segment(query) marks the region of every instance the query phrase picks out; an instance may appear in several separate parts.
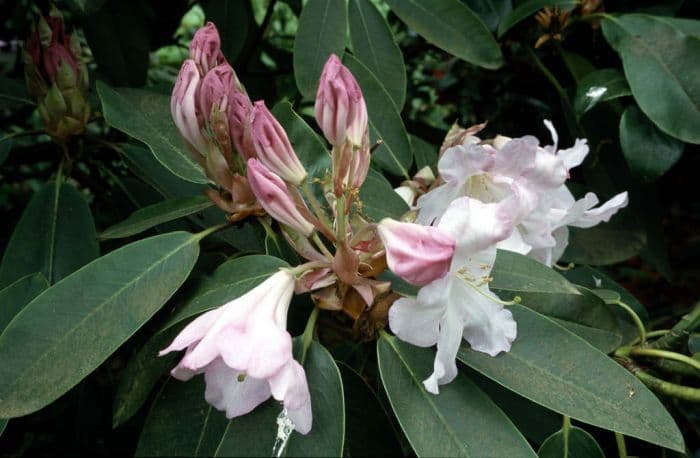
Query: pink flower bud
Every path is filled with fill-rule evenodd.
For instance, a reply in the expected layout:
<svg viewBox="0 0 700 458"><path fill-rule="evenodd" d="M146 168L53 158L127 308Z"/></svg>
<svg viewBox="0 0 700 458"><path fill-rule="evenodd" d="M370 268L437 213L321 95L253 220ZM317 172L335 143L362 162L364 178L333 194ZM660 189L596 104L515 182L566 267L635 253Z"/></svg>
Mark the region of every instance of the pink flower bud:
<svg viewBox="0 0 700 458"><path fill-rule="evenodd" d="M367 128L368 118L365 102L360 87L350 71L343 65L335 54L331 54L326 63L322 72L315 103L315 113L317 122L323 131L326 138L333 145L341 145L347 137L354 145L358 146L362 145L363 136Z"/></svg>
<svg viewBox="0 0 700 458"><path fill-rule="evenodd" d="M62 61L72 69L74 74L78 74L78 61L71 49L71 37L65 33L63 19L59 17L47 16L40 18L39 23L27 40L27 51L39 73L47 85L54 83Z"/></svg>
<svg viewBox="0 0 700 458"><path fill-rule="evenodd" d="M435 227L400 222L386 218L378 224L378 233L385 247L388 266L396 274L407 281L415 285L422 286L445 276L449 269L455 249L456 242L452 236Z"/></svg>
<svg viewBox="0 0 700 458"><path fill-rule="evenodd" d="M227 62L220 49L220 39L218 31L215 25L211 22L207 22L205 26L197 30L189 46L190 56L200 70L202 75L206 74L212 69L218 65Z"/></svg>
<svg viewBox="0 0 700 458"><path fill-rule="evenodd" d="M173 119L181 134L200 154L207 155L207 142L202 133L201 129L202 123L201 116L198 112L196 105L197 96L200 84L200 75L193 60L189 59L184 61L174 87L171 99L171 112Z"/></svg>
<svg viewBox="0 0 700 458"><path fill-rule="evenodd" d="M270 215L281 223L287 225L307 237L311 234L314 228L313 224L304 218L298 209L283 180L264 165L256 159L249 159L247 163L247 177L251 188L258 200L260 204Z"/></svg>
<svg viewBox="0 0 700 458"><path fill-rule="evenodd" d="M306 178L307 173L295 153L284 129L266 107L264 101L257 101L254 105L251 116L252 141L255 148L257 158L268 168L288 182L298 185Z"/></svg>
<svg viewBox="0 0 700 458"><path fill-rule="evenodd" d="M246 159L248 159L256 157L255 148L252 142L250 119L253 107L249 97L244 93L235 89L230 95L231 99L229 102L229 126L231 138L238 152Z"/></svg>
<svg viewBox="0 0 700 458"><path fill-rule="evenodd" d="M206 118L210 116L213 106L216 105L221 112L226 112L229 102L229 98L237 78L233 69L229 64L225 63L217 66L207 73L202 80L198 97L199 109L202 115Z"/></svg>

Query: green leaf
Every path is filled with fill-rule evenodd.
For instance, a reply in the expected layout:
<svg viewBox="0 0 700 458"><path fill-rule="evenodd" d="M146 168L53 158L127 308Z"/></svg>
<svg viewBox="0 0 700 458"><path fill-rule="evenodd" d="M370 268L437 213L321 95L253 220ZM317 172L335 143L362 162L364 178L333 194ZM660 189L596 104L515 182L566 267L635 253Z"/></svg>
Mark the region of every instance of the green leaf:
<svg viewBox="0 0 700 458"><path fill-rule="evenodd" d="M2 165L8 157L11 150L13 142L12 138L4 137L0 139L0 165Z"/></svg>
<svg viewBox="0 0 700 458"><path fill-rule="evenodd" d="M149 61L149 27L144 9L138 0L108 1L83 21L83 29L93 56L98 66L99 73L107 77L112 84L119 86L141 86L145 85Z"/></svg>
<svg viewBox="0 0 700 458"><path fill-rule="evenodd" d="M585 340L600 351L604 353L609 354L619 347L622 341L622 336L620 333L581 324L571 321L551 317L553 321Z"/></svg>
<svg viewBox="0 0 700 458"><path fill-rule="evenodd" d="M303 436L293 431L287 446L286 457L343 456L345 428L345 417L342 380L338 369L330 354L321 344L313 341L309 348L304 366L309 386L312 406L313 426L309 434ZM249 414L235 419L230 422L216 450L215 456L267 456L271 454L277 430L275 419L282 409L280 403L268 401ZM296 339L296 350L300 349L299 339Z"/></svg>
<svg viewBox="0 0 700 458"><path fill-rule="evenodd" d="M205 386L204 377L198 376L186 382L169 378L157 396L147 417L140 437L135 455L139 457L144 456L187 456L198 457L213 456L219 439L229 423L224 414L207 403L204 398Z"/></svg>
<svg viewBox="0 0 700 458"><path fill-rule="evenodd" d="M628 228L614 219L610 222L600 224L594 227L585 229L572 227L569 228L569 242L561 261L572 262L576 264L607 265L623 261L639 253L647 245L647 237L643 230L636 228Z"/></svg>
<svg viewBox="0 0 700 458"><path fill-rule="evenodd" d="M579 1L577 0L527 0L522 2L515 8L512 11L499 25L498 30L498 38L502 37L507 31L525 19L533 15L538 11L546 7L558 6L562 10L569 10L578 5Z"/></svg>
<svg viewBox="0 0 700 458"><path fill-rule="evenodd" d="M165 372L174 366L177 354L172 353L159 357L158 352L168 346L184 326L175 326L165 331L154 335L130 358L121 376L115 397L113 408L112 422L113 428L120 426L136 414L147 400L151 392Z"/></svg>
<svg viewBox="0 0 700 458"><path fill-rule="evenodd" d="M401 447L391 426L389 417L376 394L360 375L348 365L337 361L342 379L346 410L346 456L356 457L367 456L399 456L401 452Z"/></svg>
<svg viewBox="0 0 700 458"><path fill-rule="evenodd" d="M586 431L577 427L571 426L566 433L559 431L550 436L541 446L537 453L540 458L559 458L563 457L576 458L605 458L603 451L594 438Z"/></svg>
<svg viewBox="0 0 700 458"><path fill-rule="evenodd" d="M384 176L380 173L370 169L366 179L359 192L359 199L361 203L362 210L362 214L372 221L377 222L386 217L397 219L409 210L408 206L394 190Z"/></svg>
<svg viewBox="0 0 700 458"><path fill-rule="evenodd" d="M250 0L208 0L203 6L206 16L207 21L211 21L217 25L221 41L221 49L228 62L234 63L245 46L251 27L255 25L253 11Z"/></svg>
<svg viewBox="0 0 700 458"><path fill-rule="evenodd" d="M232 259L221 264L207 281L193 294L192 298L185 303L159 332L163 331L190 318L220 306L244 294L268 278L282 267L289 266L285 261L271 256L261 255L253 255Z"/></svg>
<svg viewBox="0 0 700 458"><path fill-rule="evenodd" d="M522 293L522 292L559 294L581 294L579 290L567 280L552 269L529 257L513 252L505 250L498 250L496 260L492 269L493 280L490 284L490 288L495 290Z"/></svg>
<svg viewBox="0 0 700 458"><path fill-rule="evenodd" d="M100 9L106 0L68 0L68 4L71 8L74 11L81 14L90 14Z"/></svg>
<svg viewBox="0 0 700 458"><path fill-rule="evenodd" d="M99 258L55 284L37 297L14 318L0 337L0 359L4 362L0 368L0 417L14 417L29 414L49 404L71 388L107 359L116 349L140 328L175 292L185 280L193 267L199 253L198 236L183 232L176 232L137 241Z"/></svg>
<svg viewBox="0 0 700 458"><path fill-rule="evenodd" d="M511 0L462 0L468 7L478 15L491 32L495 32L498 26L503 19L509 15L512 10L512 4Z"/></svg>
<svg viewBox="0 0 700 458"><path fill-rule="evenodd" d="M125 88L113 88L98 80L97 91L101 100L106 121L115 128L139 140L148 145L158 161L174 174L185 180L203 184L209 181L204 175L202 170L189 155L177 129L171 118L169 107L170 103L168 96L145 90Z"/></svg>
<svg viewBox="0 0 700 458"><path fill-rule="evenodd" d="M274 106L272 112L277 119L284 128L295 151L308 173L310 182L314 177L322 178L331 167L331 163L330 156L324 142L319 137L311 127L293 110L292 106L289 102L283 101Z"/></svg>
<svg viewBox="0 0 700 458"><path fill-rule="evenodd" d="M0 419L0 438L4 432L9 421L9 419Z"/></svg>
<svg viewBox="0 0 700 458"><path fill-rule="evenodd" d="M420 170L428 165L434 172L437 168L438 156L438 147L435 146L416 136L411 135L410 138L415 157L416 169Z"/></svg>
<svg viewBox="0 0 700 458"><path fill-rule="evenodd" d="M696 37L700 39L700 21L698 20L689 19L666 16L667 17L655 17L656 20L667 23L671 25L682 32L687 35Z"/></svg>
<svg viewBox="0 0 700 458"><path fill-rule="evenodd" d="M406 95L406 69L401 51L395 42L393 34L385 19L370 0L351 0L349 6L349 24L353 55L366 66L369 71L377 77L393 101L399 112L403 108Z"/></svg>
<svg viewBox="0 0 700 458"><path fill-rule="evenodd" d="M518 325L518 335L510 351L493 357L474 351L463 345L458 354L458 359L474 369L520 395L559 413L592 425L618 432L678 451L684 451L683 438L673 419L655 395L651 392L631 373L575 335L543 316L523 306L516 305L509 307Z"/></svg>
<svg viewBox="0 0 700 458"><path fill-rule="evenodd" d="M441 386L439 395L433 395L424 389L422 380L428 377L433 369L434 351L417 347L401 342L398 338L384 334L378 342L377 347L380 375L389 400L401 426L417 456L536 456L528 443L503 412L462 372L449 384Z"/></svg>
<svg viewBox="0 0 700 458"><path fill-rule="evenodd" d="M0 109L13 109L25 105L36 105L35 101L31 99L27 92L26 85L23 79L12 79L4 76L0 76Z"/></svg>
<svg viewBox="0 0 700 458"><path fill-rule="evenodd" d="M79 191L71 184L53 181L46 184L34 195L25 209L12 234L0 265L0 285L7 285L26 275L40 271L52 285L99 255L96 232L92 216L87 203Z"/></svg>
<svg viewBox="0 0 700 458"><path fill-rule="evenodd" d="M691 333L688 339L688 349L691 354L695 354L700 352L700 334L698 333Z"/></svg>
<svg viewBox="0 0 700 458"><path fill-rule="evenodd" d="M644 181L652 181L663 175L681 158L684 148L684 143L660 131L636 106L632 105L625 110L620 121L620 143L624 155L632 174Z"/></svg>
<svg viewBox="0 0 700 458"><path fill-rule="evenodd" d="M108 228L99 235L101 239L123 238L137 234L160 224L184 217L201 211L212 206L212 202L206 195L171 199L139 209L132 214L125 220Z"/></svg>
<svg viewBox="0 0 700 458"><path fill-rule="evenodd" d="M341 59L345 48L347 25L347 9L345 0L308 0L304 6L299 19L298 27L294 43L293 62L294 74L297 86L302 95L308 99L314 99L323 67L329 56L334 53Z"/></svg>
<svg viewBox="0 0 700 458"><path fill-rule="evenodd" d="M574 106L576 113L579 117L600 103L622 97L632 95L623 73L619 70L615 68L604 69L596 70L583 77L577 86Z"/></svg>
<svg viewBox="0 0 700 458"><path fill-rule="evenodd" d="M664 132L689 143L700 143L700 132L697 128L700 123L700 80L690 76L700 74L700 38L686 33L663 18L637 14L617 16L606 16L603 22L603 32L606 39L621 56L625 73L635 99L643 112Z"/></svg>
<svg viewBox="0 0 700 458"><path fill-rule="evenodd" d="M488 69L497 69L503 64L503 60L500 48L489 30L477 15L459 0L433 0L429 3L419 0L386 0L392 11L404 22L429 42L461 59Z"/></svg>
<svg viewBox="0 0 700 458"><path fill-rule="evenodd" d="M367 106L371 136L374 141L381 139L382 143L372 154L372 160L378 164L387 171L395 175L409 178L409 169L413 160L411 148L407 133L400 115L386 90L378 79L359 61L353 55L346 55L343 62L350 70L357 80L363 92Z"/></svg>
<svg viewBox="0 0 700 458"><path fill-rule="evenodd" d="M50 286L43 274L39 273L30 274L17 280L0 291L0 335L14 317L30 302L40 293Z"/></svg>

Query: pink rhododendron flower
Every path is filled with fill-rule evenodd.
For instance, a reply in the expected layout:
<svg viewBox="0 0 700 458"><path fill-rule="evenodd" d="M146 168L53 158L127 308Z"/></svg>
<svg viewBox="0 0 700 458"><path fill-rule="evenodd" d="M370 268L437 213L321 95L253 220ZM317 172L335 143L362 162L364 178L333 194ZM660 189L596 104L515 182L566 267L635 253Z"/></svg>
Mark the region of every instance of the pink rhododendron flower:
<svg viewBox="0 0 700 458"><path fill-rule="evenodd" d="M248 413L271 396L282 402L297 431L305 435L311 429L312 419L310 396L304 369L292 356L292 338L286 330L287 311L294 291L295 277L287 270L281 270L244 295L220 307L205 313L190 323L160 355L174 351L187 350L181 361L172 371L173 377L186 381L196 374L204 373L206 385L205 399L216 408L225 411L228 419Z"/></svg>
<svg viewBox="0 0 700 458"><path fill-rule="evenodd" d="M221 51L220 46L221 46L219 33L215 25L211 22L207 22L205 26L198 29L193 38L189 46L190 56L194 61L200 70L202 75L207 73L219 64L227 62Z"/></svg>
<svg viewBox="0 0 700 458"><path fill-rule="evenodd" d="M386 218L380 222L377 229L386 250L387 263L392 272L414 285L422 286L442 277L448 272L455 249L455 238L435 227L401 222Z"/></svg>
<svg viewBox="0 0 700 458"><path fill-rule="evenodd" d="M180 132L184 138L200 155L205 156L209 148L208 142L202 133L202 120L197 108L197 95L201 78L194 61L190 59L186 59L183 63L173 90L171 101L171 113L174 121Z"/></svg>
<svg viewBox="0 0 700 458"><path fill-rule="evenodd" d="M467 340L473 349L493 356L504 351L508 351L517 334L517 326L511 314L489 289L490 274L496 255L496 244L509 236L513 226L512 212L517 202L514 197L495 203L486 204L468 197L461 197L451 202L436 228L455 239L456 246L447 275L437 279L421 288L416 298L402 298L396 301L389 310L389 323L392 330L402 340L418 346L427 347L438 344L433 373L424 382L425 389L434 394L439 392L438 385L448 383L456 377L457 371L455 360L462 339Z"/></svg>

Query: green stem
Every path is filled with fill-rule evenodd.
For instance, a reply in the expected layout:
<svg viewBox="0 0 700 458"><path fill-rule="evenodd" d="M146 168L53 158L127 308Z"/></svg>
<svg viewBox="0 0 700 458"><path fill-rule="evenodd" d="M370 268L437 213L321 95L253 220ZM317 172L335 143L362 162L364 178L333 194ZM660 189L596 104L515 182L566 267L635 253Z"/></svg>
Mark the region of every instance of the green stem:
<svg viewBox="0 0 700 458"><path fill-rule="evenodd" d="M680 321L665 335L649 345L650 348L653 348L665 350L673 350L681 346L691 332L700 325L700 303L697 303L691 312L682 317Z"/></svg>
<svg viewBox="0 0 700 458"><path fill-rule="evenodd" d="M630 306L619 300L613 301L606 301L606 303L618 305L624 309L632 319L636 326L638 330L639 334L639 339L642 346L646 345L646 338L647 338L645 326L640 318L637 314Z"/></svg>
<svg viewBox="0 0 700 458"><path fill-rule="evenodd" d="M300 359L300 363L303 365L305 361L308 349L310 347L313 337L315 326L318 316L320 308L314 307L310 315L308 320L304 331L302 335L302 351Z"/></svg>
<svg viewBox="0 0 700 458"><path fill-rule="evenodd" d="M618 361L622 364L648 387L654 391L672 397L693 402L700 402L700 389L672 383L658 378L644 371L630 359L626 358L618 358Z"/></svg>
<svg viewBox="0 0 700 458"><path fill-rule="evenodd" d="M629 355L636 356L641 356L655 358L663 358L684 363L700 371L700 361L696 360L685 355L670 351L647 348L632 348Z"/></svg>
<svg viewBox="0 0 700 458"><path fill-rule="evenodd" d="M569 452L569 437L571 425L571 418L567 416L563 416L563 420L562 431L564 443L564 458L568 458Z"/></svg>
<svg viewBox="0 0 700 458"><path fill-rule="evenodd" d="M618 432L614 432L615 436L618 450L620 458L627 458L627 450L624 435Z"/></svg>
<svg viewBox="0 0 700 458"><path fill-rule="evenodd" d="M336 237L338 241L345 241L346 237L345 218L345 197L344 195L336 199Z"/></svg>
<svg viewBox="0 0 700 458"><path fill-rule="evenodd" d="M310 187L308 180L304 180L303 184L301 189L304 196L310 204L312 208L315 215L324 226L330 230L332 227L326 213L322 208L320 204L313 193Z"/></svg>
<svg viewBox="0 0 700 458"><path fill-rule="evenodd" d="M195 234L194 235L195 238L199 241L215 232L227 227L231 224L227 222L227 223L220 224L206 229L202 231Z"/></svg>
<svg viewBox="0 0 700 458"><path fill-rule="evenodd" d="M312 240L319 249L324 255L330 259L333 259L333 255L328 249L319 236L315 231L312 235Z"/></svg>

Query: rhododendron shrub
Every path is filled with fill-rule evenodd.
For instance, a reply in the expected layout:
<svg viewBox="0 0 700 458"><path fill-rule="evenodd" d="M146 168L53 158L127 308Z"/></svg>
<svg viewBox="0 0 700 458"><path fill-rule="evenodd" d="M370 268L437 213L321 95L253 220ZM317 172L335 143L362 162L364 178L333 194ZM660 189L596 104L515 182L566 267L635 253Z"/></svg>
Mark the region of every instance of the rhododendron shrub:
<svg viewBox="0 0 700 458"><path fill-rule="evenodd" d="M473 2L446 0L431 2L350 0L179 2L163 5L107 0L93 4L69 1L70 15L36 6L25 42L0 42L0 51L21 55L23 85L0 84L0 115L12 125L0 128L0 164L7 163L6 195L36 190L7 233L0 271L0 444L12 454L50 452L165 456L572 456L641 455L663 448L682 453L696 441L686 421L700 395L696 386L700 308L686 303L664 316L651 312L620 283L642 265L647 279L669 274L653 181L670 171L686 144L697 144L697 82L686 77L699 68L693 20L617 11L614 2L582 1L573 6L495 1L488 12ZM570 29L591 38L591 62L568 46ZM63 448L73 417L88 448Z"/></svg>

